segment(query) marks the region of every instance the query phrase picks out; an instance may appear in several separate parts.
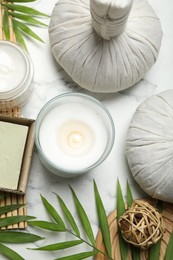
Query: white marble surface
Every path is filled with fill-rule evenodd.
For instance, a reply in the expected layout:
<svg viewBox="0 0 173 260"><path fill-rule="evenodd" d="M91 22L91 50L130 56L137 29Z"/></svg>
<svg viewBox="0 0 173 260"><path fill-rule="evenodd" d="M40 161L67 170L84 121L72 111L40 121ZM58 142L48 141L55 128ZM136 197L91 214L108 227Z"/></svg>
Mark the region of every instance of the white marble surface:
<svg viewBox="0 0 173 260"><path fill-rule="evenodd" d="M173 4L172 0L148 0L160 18L163 31L163 40L159 56L156 64L152 67L143 80L131 88L120 93L108 94L97 94L89 93L77 86L55 62L51 53L49 42L48 31L44 28L33 28L44 40L45 44L35 42L27 40L27 43L29 52L34 65L34 69L35 73L33 83L34 90L30 99L26 105L22 108L22 115L26 117L35 119L40 110L47 101L59 94L67 92L80 92L89 94L99 99L109 110L114 120L116 132L116 138L114 146L109 156L100 166L88 173L80 177L72 179L62 179L48 172L41 163L35 150L33 156L26 196L27 196L27 209L28 215L33 215L40 219L49 221L49 217L45 211L40 198L40 193L44 196L59 210L58 202L53 192L57 193L62 197L69 207L76 218L76 213L68 185L71 185L80 199L88 215L95 234L96 236L98 229L98 224L96 215L94 198L93 193L93 178L96 182L108 215L115 208L116 202L116 189L117 177L119 179L125 195L126 181L128 179L133 191L135 198L146 196L134 181L128 168L124 152L125 139L129 123L135 110L140 103L150 96L164 90L173 88L172 78L173 58L173 32L172 28L173 20ZM46 260L53 259L65 255L65 252L58 252L50 253L28 250L27 247L35 247L57 242L71 237L64 233L58 235L54 233L28 228L29 233L31 231L46 237L46 239L30 245L11 246L27 260L33 259ZM56 0L47 1L45 0L39 0L29 5L51 15ZM67 254L79 252L77 247L67 251ZM83 244L79 250L84 251L87 247ZM0 259L6 259L1 256ZM47 23L50 20L46 19Z"/></svg>

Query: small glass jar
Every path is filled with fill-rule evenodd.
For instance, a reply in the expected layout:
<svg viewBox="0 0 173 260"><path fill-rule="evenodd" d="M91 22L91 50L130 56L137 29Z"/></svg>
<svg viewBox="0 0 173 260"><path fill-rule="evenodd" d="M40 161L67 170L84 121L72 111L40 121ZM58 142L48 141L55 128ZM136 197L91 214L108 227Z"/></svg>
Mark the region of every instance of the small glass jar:
<svg viewBox="0 0 173 260"><path fill-rule="evenodd" d="M31 83L33 78L33 66L30 58L27 52L21 47L17 44L7 41L0 41L0 109L1 111L12 108L16 107L21 106L26 102L30 95L32 91L32 87Z"/></svg>
<svg viewBox="0 0 173 260"><path fill-rule="evenodd" d="M108 156L114 144L115 134L114 124L111 115L103 104L94 98L88 95L76 93L67 93L58 96L49 101L41 110L36 120L35 127L35 143L38 150L38 154L42 162L47 169L59 176L66 177L72 177L77 176L94 168L101 164Z"/></svg>

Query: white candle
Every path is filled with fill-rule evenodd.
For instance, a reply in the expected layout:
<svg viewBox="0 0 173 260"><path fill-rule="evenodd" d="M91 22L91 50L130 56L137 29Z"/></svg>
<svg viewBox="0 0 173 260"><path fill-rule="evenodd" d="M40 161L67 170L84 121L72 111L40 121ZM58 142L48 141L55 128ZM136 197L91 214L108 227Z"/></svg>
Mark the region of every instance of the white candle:
<svg viewBox="0 0 173 260"><path fill-rule="evenodd" d="M114 135L110 131L110 118L100 104L91 98L87 99L85 95L75 94L64 95L69 102L64 102L62 97L62 101L53 106L47 111L43 108L43 113L44 115L41 121L38 132L38 142L41 150L50 163L59 169L68 172L76 172L84 171L96 164L104 154L110 144L110 140Z"/></svg>

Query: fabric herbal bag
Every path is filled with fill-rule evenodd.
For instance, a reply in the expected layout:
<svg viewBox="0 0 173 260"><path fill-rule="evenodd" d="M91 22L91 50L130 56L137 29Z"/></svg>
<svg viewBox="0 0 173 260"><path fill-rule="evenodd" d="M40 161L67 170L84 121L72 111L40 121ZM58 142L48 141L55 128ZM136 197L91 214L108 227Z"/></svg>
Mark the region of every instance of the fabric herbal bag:
<svg viewBox="0 0 173 260"><path fill-rule="evenodd" d="M168 90L150 97L139 106L133 116L128 130L126 144L126 154L129 166L134 177L143 190L153 197L164 201L173 202L173 194L172 190L173 184L173 90Z"/></svg>
<svg viewBox="0 0 173 260"><path fill-rule="evenodd" d="M89 0L59 0L53 10L49 27L50 41L53 54L56 60L78 85L86 89L95 92L116 92L130 87L143 78L146 73L155 62L161 45L162 33L160 22L152 8L146 0Z"/></svg>

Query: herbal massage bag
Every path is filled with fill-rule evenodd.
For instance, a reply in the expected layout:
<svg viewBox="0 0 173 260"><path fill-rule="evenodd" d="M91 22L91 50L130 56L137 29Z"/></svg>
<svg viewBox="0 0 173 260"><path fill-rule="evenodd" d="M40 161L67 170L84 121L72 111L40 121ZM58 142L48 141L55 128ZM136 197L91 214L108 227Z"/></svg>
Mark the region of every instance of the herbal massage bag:
<svg viewBox="0 0 173 260"><path fill-rule="evenodd" d="M72 79L82 87L93 92L116 92L127 88L133 85L140 80L155 62L157 58L161 43L162 33L160 22L152 8L146 0L77 0L59 0L53 10L49 27L50 41L53 54L56 60L72 78Z"/></svg>
<svg viewBox="0 0 173 260"><path fill-rule="evenodd" d="M149 98L140 105L135 112L130 124L127 135L126 148L126 154L129 166L134 177L144 191L153 197L164 201L173 202L173 90L168 90Z"/></svg>

